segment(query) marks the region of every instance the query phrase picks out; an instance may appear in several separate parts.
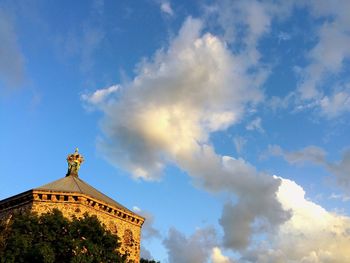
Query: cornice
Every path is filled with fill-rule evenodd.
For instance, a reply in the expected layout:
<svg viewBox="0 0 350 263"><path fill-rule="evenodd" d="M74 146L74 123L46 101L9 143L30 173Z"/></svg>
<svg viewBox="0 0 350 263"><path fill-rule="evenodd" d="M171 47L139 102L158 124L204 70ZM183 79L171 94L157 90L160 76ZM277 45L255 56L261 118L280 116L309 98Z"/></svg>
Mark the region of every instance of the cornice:
<svg viewBox="0 0 350 263"><path fill-rule="evenodd" d="M141 227L145 220L145 218L134 213L117 207L94 198L86 194L70 192L51 191L43 190L30 190L20 194L10 197L0 201L0 212L2 212L22 206L29 203L49 203L72 204L80 204L119 219L127 222Z"/></svg>

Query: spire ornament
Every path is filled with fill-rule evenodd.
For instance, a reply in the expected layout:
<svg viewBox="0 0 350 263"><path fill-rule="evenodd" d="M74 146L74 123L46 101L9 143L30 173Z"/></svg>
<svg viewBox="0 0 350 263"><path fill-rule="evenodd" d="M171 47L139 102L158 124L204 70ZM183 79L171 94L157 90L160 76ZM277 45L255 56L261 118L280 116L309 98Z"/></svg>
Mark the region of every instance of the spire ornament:
<svg viewBox="0 0 350 263"><path fill-rule="evenodd" d="M75 152L67 156L68 168L68 170L66 176L74 176L78 177L78 172L80 168L81 163L85 162L84 161L84 157L78 152L78 148L76 148Z"/></svg>

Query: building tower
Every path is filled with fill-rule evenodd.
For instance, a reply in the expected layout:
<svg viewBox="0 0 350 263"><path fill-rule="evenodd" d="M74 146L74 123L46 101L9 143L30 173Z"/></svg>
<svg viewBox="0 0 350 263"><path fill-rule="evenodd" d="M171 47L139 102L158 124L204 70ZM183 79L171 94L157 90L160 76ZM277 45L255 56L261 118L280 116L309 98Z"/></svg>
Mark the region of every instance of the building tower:
<svg viewBox="0 0 350 263"><path fill-rule="evenodd" d="M136 262L140 262L140 248L141 228L145 219L128 209L91 186L78 177L78 172L81 164L84 160L83 156L79 154L77 148L74 154L69 154L67 158L68 166L68 171L65 177L44 185L10 197L0 201L0 220L7 221L18 212L35 212L39 214L45 213L51 211L55 208L59 209L65 217L71 218L72 216L81 217L86 212L91 215L96 215L99 220L114 234L118 235L121 243L120 252L129 254L129 260Z"/></svg>

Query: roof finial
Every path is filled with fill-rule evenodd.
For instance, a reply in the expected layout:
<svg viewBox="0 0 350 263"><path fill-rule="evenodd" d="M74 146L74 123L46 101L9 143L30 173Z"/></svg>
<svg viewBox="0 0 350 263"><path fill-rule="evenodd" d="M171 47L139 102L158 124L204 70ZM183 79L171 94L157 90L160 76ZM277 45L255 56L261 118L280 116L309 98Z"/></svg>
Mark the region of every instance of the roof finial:
<svg viewBox="0 0 350 263"><path fill-rule="evenodd" d="M76 148L75 151L75 153L71 154L69 154L67 158L68 166L67 176L78 176L78 172L80 168L81 163L84 161L84 157L78 152L78 148Z"/></svg>

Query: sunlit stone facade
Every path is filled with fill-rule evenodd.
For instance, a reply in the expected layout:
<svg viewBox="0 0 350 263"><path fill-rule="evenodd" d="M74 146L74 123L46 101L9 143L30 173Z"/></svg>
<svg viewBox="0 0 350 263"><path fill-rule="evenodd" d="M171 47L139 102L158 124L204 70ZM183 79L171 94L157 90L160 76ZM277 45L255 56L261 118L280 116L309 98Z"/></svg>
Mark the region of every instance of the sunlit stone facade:
<svg viewBox="0 0 350 263"><path fill-rule="evenodd" d="M59 209L66 217L71 218L73 215L79 217L86 213L97 216L102 223L114 234L119 236L121 242L120 253L129 253L129 259L135 262L139 262L140 258L140 248L141 228L144 222L144 218L129 210L89 185L78 177L77 170L72 172L68 171L66 177L45 185L8 198L0 201L0 221L7 221L18 212L34 211L39 214L51 211L55 208Z"/></svg>

